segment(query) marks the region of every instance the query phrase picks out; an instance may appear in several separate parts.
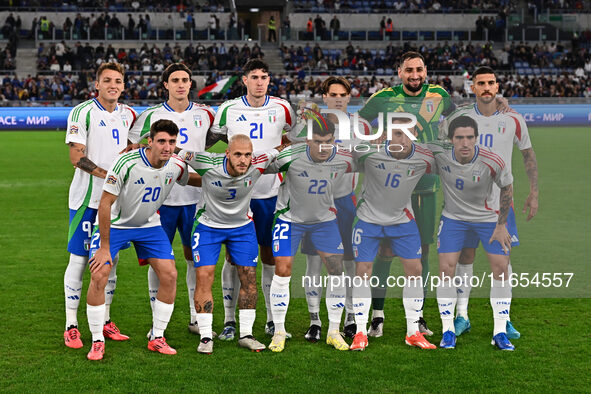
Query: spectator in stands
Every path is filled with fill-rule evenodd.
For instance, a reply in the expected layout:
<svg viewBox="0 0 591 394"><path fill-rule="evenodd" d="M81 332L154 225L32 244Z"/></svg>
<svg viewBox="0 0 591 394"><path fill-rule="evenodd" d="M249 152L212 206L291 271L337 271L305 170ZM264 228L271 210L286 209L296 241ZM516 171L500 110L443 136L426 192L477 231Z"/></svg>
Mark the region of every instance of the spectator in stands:
<svg viewBox="0 0 591 394"><path fill-rule="evenodd" d="M314 20L314 27L316 32L316 36L319 37L323 37L326 29L326 24L323 18L318 14Z"/></svg>
<svg viewBox="0 0 591 394"><path fill-rule="evenodd" d="M136 23L132 16L132 14L128 14L128 21L127 26L126 37L130 38L134 38L136 37L135 33L135 29Z"/></svg>
<svg viewBox="0 0 591 394"><path fill-rule="evenodd" d="M307 22L306 31L306 40L313 40L314 24L311 17L310 17Z"/></svg>
<svg viewBox="0 0 591 394"><path fill-rule="evenodd" d="M340 29L340 21L337 17L335 14L330 22L330 29L332 32L333 37L338 37Z"/></svg>
<svg viewBox="0 0 591 394"><path fill-rule="evenodd" d="M283 21L282 28L282 33L289 41L291 38L291 26L290 21L288 16L286 14L286 16Z"/></svg>
<svg viewBox="0 0 591 394"><path fill-rule="evenodd" d="M394 28L392 19L389 17L388 17L385 28L386 34L388 37L392 38L393 30Z"/></svg>

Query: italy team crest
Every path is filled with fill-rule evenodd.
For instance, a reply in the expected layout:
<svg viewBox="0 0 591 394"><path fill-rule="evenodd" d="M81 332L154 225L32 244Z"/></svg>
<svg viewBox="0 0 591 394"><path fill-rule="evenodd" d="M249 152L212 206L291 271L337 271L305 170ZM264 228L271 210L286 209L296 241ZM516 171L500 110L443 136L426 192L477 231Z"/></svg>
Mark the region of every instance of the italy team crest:
<svg viewBox="0 0 591 394"><path fill-rule="evenodd" d="M199 128L201 128L203 123L202 124L202 119L201 115L194 115L193 117L195 126Z"/></svg>
<svg viewBox="0 0 591 394"><path fill-rule="evenodd" d="M123 123L126 128L129 128L129 121L127 119L127 115L121 115L121 119Z"/></svg>
<svg viewBox="0 0 591 394"><path fill-rule="evenodd" d="M410 176L414 175L415 173L416 166L414 165L410 165L407 170L407 175Z"/></svg>
<svg viewBox="0 0 591 394"><path fill-rule="evenodd" d="M276 118L276 110L272 109L273 110L268 110L268 118L270 123L275 123L277 119Z"/></svg>
<svg viewBox="0 0 591 394"><path fill-rule="evenodd" d="M174 177L174 173L170 172L168 173L166 173L165 181L165 185L167 185L171 184Z"/></svg>
<svg viewBox="0 0 591 394"><path fill-rule="evenodd" d="M474 170L472 174L474 183L475 182L479 182L481 177L481 172L478 170Z"/></svg>
<svg viewBox="0 0 591 394"><path fill-rule="evenodd" d="M506 125L505 122L499 122L498 125L498 131L500 134L504 134L506 129Z"/></svg>
<svg viewBox="0 0 591 394"><path fill-rule="evenodd" d="M279 250L279 241L274 241L273 246L273 250L274 252L278 252Z"/></svg>
<svg viewBox="0 0 591 394"><path fill-rule="evenodd" d="M433 113L434 111L434 102L431 100L427 100L425 103L427 112L429 113Z"/></svg>
<svg viewBox="0 0 591 394"><path fill-rule="evenodd" d="M249 175L249 177L244 178L244 186L246 187L250 187L252 184L252 179Z"/></svg>

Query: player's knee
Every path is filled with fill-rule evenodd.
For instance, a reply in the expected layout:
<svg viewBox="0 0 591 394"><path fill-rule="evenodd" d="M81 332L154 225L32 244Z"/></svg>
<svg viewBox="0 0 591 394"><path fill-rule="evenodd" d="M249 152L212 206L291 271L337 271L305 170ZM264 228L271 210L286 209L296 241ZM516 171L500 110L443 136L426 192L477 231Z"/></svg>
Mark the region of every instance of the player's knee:
<svg viewBox="0 0 591 394"><path fill-rule="evenodd" d="M168 268L160 271L159 279L161 287L162 286L171 287L176 285L177 277L177 272L176 268L172 267Z"/></svg>
<svg viewBox="0 0 591 394"><path fill-rule="evenodd" d="M91 281L89 286L93 288L95 290L104 290L108 281L110 270L102 269L100 271L93 273L91 273Z"/></svg>

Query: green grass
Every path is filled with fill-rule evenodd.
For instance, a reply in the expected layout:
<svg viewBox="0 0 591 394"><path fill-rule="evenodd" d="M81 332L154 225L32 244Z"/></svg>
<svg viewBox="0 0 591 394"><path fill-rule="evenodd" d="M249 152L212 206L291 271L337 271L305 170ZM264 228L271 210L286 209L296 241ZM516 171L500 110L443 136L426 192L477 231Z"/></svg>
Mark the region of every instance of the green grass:
<svg viewBox="0 0 591 394"><path fill-rule="evenodd" d="M300 297L292 299L288 316L288 328L294 335L283 353L250 353L232 343L216 342L214 355L204 356L196 354L197 338L187 332L188 312L184 261L178 261L179 281L176 308L167 332L167 340L180 352L175 356L163 356L147 351L145 335L151 324L147 287L146 269L138 267L133 250L122 251L118 271L118 285L111 317L132 340L123 343L107 342L105 360L93 364L85 359L90 343L83 298L79 312L79 321L85 347L79 350L68 349L63 344L64 312L63 277L68 258L66 250L68 187L73 174L62 132L3 132L0 150L0 205L3 215L0 225L0 307L2 319L0 330L0 390L57 392L96 391L132 392L195 391L205 392L238 391L310 392L411 391L589 391L590 336L588 326L591 320L590 279L584 239L591 233L586 198L591 192L585 171L588 161L584 148L591 143L590 130L581 128L539 128L530 130L540 167L540 212L532 222L526 224L520 210L528 190L520 154L516 151L514 166L518 223L522 245L512 252L514 272L571 272L575 274L569 288L518 288L513 293L517 298L512 307L512 319L523 336L514 342L518 350L512 353L495 351L489 343L492 330L491 310L488 301L488 289L476 290L470 309L473 331L459 338L457 350L421 351L403 344L405 325L400 298L386 300L385 337L373 340L365 353L337 352L323 343L307 344L302 335L308 324L305 300ZM432 293L426 304L425 316L436 333L433 339L438 344L441 326ZM263 333L265 303L260 295L254 335L268 343ZM221 330L223 313L218 280L214 290L216 305L213 329ZM488 264L480 249L475 266L476 274L487 271ZM294 265L293 288L304 267L299 259ZM437 255L431 252L431 272L437 271ZM183 256L178 239L175 244L176 256ZM395 262L392 274L400 274L400 267ZM88 272L84 281L84 296L89 281Z"/></svg>

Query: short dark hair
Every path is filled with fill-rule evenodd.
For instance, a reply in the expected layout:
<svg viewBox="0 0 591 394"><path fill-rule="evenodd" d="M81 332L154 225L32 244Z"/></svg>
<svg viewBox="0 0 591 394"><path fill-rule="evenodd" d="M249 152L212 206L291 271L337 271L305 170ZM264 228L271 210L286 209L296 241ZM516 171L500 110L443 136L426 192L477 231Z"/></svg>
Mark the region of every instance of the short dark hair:
<svg viewBox="0 0 591 394"><path fill-rule="evenodd" d="M402 67L402 64L407 60L411 59L418 58L422 60L423 64L425 64L425 60L423 56L418 52L414 51L408 51L401 55L399 63L399 67Z"/></svg>
<svg viewBox="0 0 591 394"><path fill-rule="evenodd" d="M321 137L329 135L334 135L335 131L335 127L334 123L329 120L321 115L317 115L313 120L312 125L312 133Z"/></svg>
<svg viewBox="0 0 591 394"><path fill-rule="evenodd" d="M247 61L247 62L242 68L243 73L245 76L247 75L252 71L259 69L266 73L269 73L269 68L268 64L259 58L255 58Z"/></svg>
<svg viewBox="0 0 591 394"><path fill-rule="evenodd" d="M168 66L164 71L162 75L162 82L168 82L170 75L174 72L178 71L182 71L186 72L189 76L190 79L192 79L192 73L191 71L185 64L181 63L173 63Z"/></svg>
<svg viewBox="0 0 591 394"><path fill-rule="evenodd" d="M339 84L343 86L346 90L347 94L351 94L351 85L349 81L344 77L340 76L330 76L322 82L321 86L321 90L322 94L328 94L331 85L335 84Z"/></svg>
<svg viewBox="0 0 591 394"><path fill-rule="evenodd" d="M451 141L453 139L456 129L460 127L468 127L473 128L475 133L475 137L479 136L478 135L478 126L476 121L471 117L465 115L455 118L450 124L448 130L448 137Z"/></svg>
<svg viewBox="0 0 591 394"><path fill-rule="evenodd" d="M179 132L179 128L173 121L166 119L160 119L152 124L150 128L150 138L153 139L158 132L165 132L172 136L176 136Z"/></svg>
<svg viewBox="0 0 591 394"><path fill-rule="evenodd" d="M96 78L97 82L99 80L102 73L106 70L111 70L115 71L119 73L124 77L125 74L124 67L120 64L112 62L103 62L98 68L96 74Z"/></svg>
<svg viewBox="0 0 591 394"><path fill-rule="evenodd" d="M486 74L494 74L496 79L496 75L493 69L487 66L482 66L477 69L474 72L472 76L472 80L474 80L475 79L477 75Z"/></svg>

